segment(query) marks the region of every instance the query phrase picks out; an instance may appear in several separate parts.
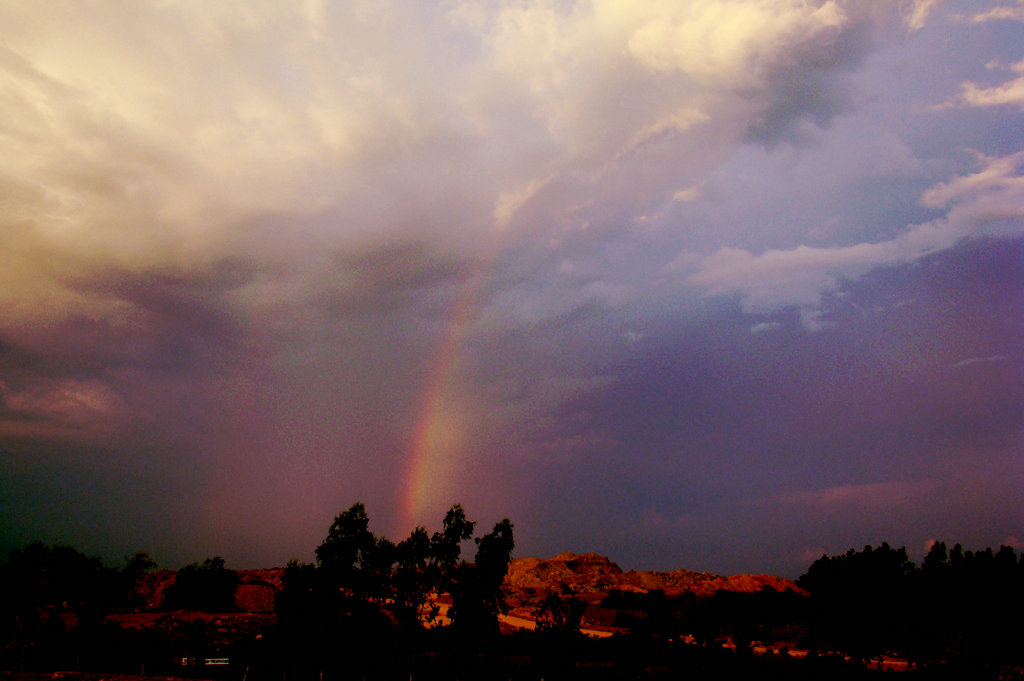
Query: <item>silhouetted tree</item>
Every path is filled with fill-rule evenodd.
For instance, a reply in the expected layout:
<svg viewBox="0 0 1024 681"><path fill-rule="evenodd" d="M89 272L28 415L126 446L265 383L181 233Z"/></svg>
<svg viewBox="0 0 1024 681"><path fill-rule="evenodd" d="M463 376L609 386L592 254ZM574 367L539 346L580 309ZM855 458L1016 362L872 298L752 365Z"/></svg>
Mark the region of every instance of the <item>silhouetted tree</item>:
<svg viewBox="0 0 1024 681"><path fill-rule="evenodd" d="M169 608L212 612L227 612L235 609L234 600L239 578L236 572L227 568L223 558L216 556L204 560L203 564L195 563L185 566L177 572L174 583L167 590L166 603Z"/></svg>
<svg viewBox="0 0 1024 681"><path fill-rule="evenodd" d="M478 546L475 564L460 564L451 570L448 586L453 602L449 613L455 625L465 636L480 638L496 635L499 631L498 614L506 611L501 586L508 569L514 547L513 524L506 518L496 524L491 532L475 540Z"/></svg>
<svg viewBox="0 0 1024 681"><path fill-rule="evenodd" d="M286 564L282 579L282 589L275 594L274 601L275 614L279 623L287 627L297 627L311 622L317 627L316 621L322 619L316 615L324 603L323 590L320 586L316 566L293 559Z"/></svg>
<svg viewBox="0 0 1024 681"><path fill-rule="evenodd" d="M74 612L80 622L99 621L118 599L117 571L103 565L99 558L91 558L71 547L59 545L51 548L36 541L22 549L11 552L7 563L0 567L0 608L7 623L20 628L32 628L43 616L56 612Z"/></svg>
<svg viewBox="0 0 1024 681"><path fill-rule="evenodd" d="M810 592L814 601L815 621L812 640L818 647L844 648L849 652L868 658L907 644L900 637L906 630L901 620L891 617L888 613L909 611L911 604L908 584L915 567L908 559L905 548L894 549L884 542L879 548L867 546L860 552L853 549L842 555L833 557L823 556L810 566L807 573L798 580L798 584Z"/></svg>
<svg viewBox="0 0 1024 681"><path fill-rule="evenodd" d="M451 593L453 604L449 612L457 623L458 635L477 635L479 628L497 632L497 613L502 608L501 587L513 546L512 525L507 519L497 524L492 532L476 540L478 548L475 564L462 561L462 543L471 538L475 523L467 519L462 505L454 504L444 516L441 530L429 536L425 528L417 526L407 538L397 544L371 533L365 507L359 501L335 518L326 537L316 549L316 565L290 562L285 571L283 588L275 600L278 626L267 646L282 669L308 676L316 671L357 678L380 675L383 664L393 672L402 644L419 638L405 635L419 632L432 591ZM445 641L451 638L452 631L439 633Z"/></svg>
<svg viewBox="0 0 1024 681"><path fill-rule="evenodd" d="M374 563L374 552L377 547L376 537L368 530L369 519L362 502L356 502L347 510L337 516L330 527L327 536L316 550L317 562L329 580L339 587L351 591L360 588L364 570L369 570Z"/></svg>
<svg viewBox="0 0 1024 681"><path fill-rule="evenodd" d="M157 563L151 557L147 552L137 552L125 558L125 565L124 572L131 576L140 576L150 572L158 567Z"/></svg>
<svg viewBox="0 0 1024 681"><path fill-rule="evenodd" d="M454 568L460 561L462 542L471 538L476 523L467 520L463 507L459 504L455 504L447 512L442 522L442 531L433 533L430 543L430 557L431 563L442 571Z"/></svg>
<svg viewBox="0 0 1024 681"><path fill-rule="evenodd" d="M400 627L407 629L419 628L422 618L433 619L423 610L431 591L437 584L436 575L427 567L430 556L430 539L425 528L419 525L412 532L408 538L400 542L395 548L396 565L392 578L394 595L395 613Z"/></svg>
<svg viewBox="0 0 1024 681"><path fill-rule="evenodd" d="M118 571L103 565L99 559L89 557L68 546L47 547L38 541L18 550L12 551L7 562L0 566L0 645L0 665L15 660L18 667L43 670L66 665L78 665L90 645L94 648L103 627L105 616L123 597Z"/></svg>
<svg viewBox="0 0 1024 681"><path fill-rule="evenodd" d="M922 564L921 568L924 573L940 574L945 573L949 566L949 556L945 542L938 541L931 546Z"/></svg>
<svg viewBox="0 0 1024 681"><path fill-rule="evenodd" d="M570 593L557 594L553 593L547 594L537 607L534 613L536 624L536 629L541 632L548 632L558 634L566 634L579 633L585 608L583 601L573 595L570 589Z"/></svg>
<svg viewBox="0 0 1024 681"><path fill-rule="evenodd" d="M1024 608L1024 571L1015 549L1008 547L970 551L957 544L949 551L944 542L933 543L919 570L908 560L904 549L894 550L884 543L878 549L868 546L859 552L852 549L839 557L821 556L797 582L812 594L814 616L810 626L814 645L841 649L868 657L887 650L900 651L920 661L943 659L978 665L1017 663L1022 659L1019 642L1024 636L1024 621L1004 615Z"/></svg>
<svg viewBox="0 0 1024 681"><path fill-rule="evenodd" d="M425 569L430 556L430 539L425 528L418 525L412 532L409 537L398 544L397 549L396 559L400 567L421 570Z"/></svg>

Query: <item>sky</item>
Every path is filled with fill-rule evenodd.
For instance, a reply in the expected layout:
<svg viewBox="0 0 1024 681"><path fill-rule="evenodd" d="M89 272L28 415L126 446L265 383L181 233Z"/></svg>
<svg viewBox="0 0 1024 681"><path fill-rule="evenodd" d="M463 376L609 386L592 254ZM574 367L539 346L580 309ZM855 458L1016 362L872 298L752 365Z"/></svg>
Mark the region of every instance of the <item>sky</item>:
<svg viewBox="0 0 1024 681"><path fill-rule="evenodd" d="M223 555L230 567L267 567L312 557L335 515L362 500L374 531L398 542L419 524L436 531L447 507L460 502L481 533L506 516L515 523L516 557L595 551L628 568L801 575L816 557L886 541L920 560L929 541L1024 548L1024 0L422 0L0 1L0 551L37 541L67 544L115 563L133 551L147 551L165 568Z"/></svg>

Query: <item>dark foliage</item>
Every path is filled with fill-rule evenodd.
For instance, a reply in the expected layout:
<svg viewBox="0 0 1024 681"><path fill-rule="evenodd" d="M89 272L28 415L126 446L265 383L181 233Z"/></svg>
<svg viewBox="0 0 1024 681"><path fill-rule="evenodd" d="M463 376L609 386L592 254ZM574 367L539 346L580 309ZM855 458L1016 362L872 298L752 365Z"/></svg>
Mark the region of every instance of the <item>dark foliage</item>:
<svg viewBox="0 0 1024 681"><path fill-rule="evenodd" d="M506 518L495 525L491 532L475 540L478 547L475 564L463 564L450 571L444 583L451 594L453 603L450 612L454 625L468 638L481 639L495 636L499 633L498 614L506 612L501 586L509 566L514 545L512 523Z"/></svg>
<svg viewBox="0 0 1024 681"><path fill-rule="evenodd" d="M384 676L404 667L408 654L425 637L435 639L438 634L424 630L424 622L432 619L431 593L448 593L452 602L449 612L461 637L479 638L498 633L497 613L502 610L501 587L514 547L511 524L507 519L497 524L492 532L475 540L478 547L475 564L462 560L462 544L471 538L475 523L468 520L461 505L453 505L442 520L442 529L430 536L424 527L416 527L408 538L396 544L371 532L364 504L357 503L337 516L316 552L317 565L290 562L285 571L283 588L276 598L277 626L264 642L258 653L265 666L293 676L317 670L355 676Z"/></svg>
<svg viewBox="0 0 1024 681"><path fill-rule="evenodd" d="M0 566L0 631L6 637L32 637L49 629L65 628L65 622L90 625L99 624L107 612L127 599L127 591L116 570L104 567L99 559L89 557L70 547L64 546L47 547L37 542L10 553L8 562Z"/></svg>
<svg viewBox="0 0 1024 681"><path fill-rule="evenodd" d="M1010 613L1019 613L1024 605L1024 563L1013 548L1004 545L996 553L990 549L974 552L963 550L959 543L948 552L945 543L935 543L919 568L909 561L904 549L893 549L886 544L832 557L822 555L797 582L811 593L812 611L808 644L819 649L841 649L868 659L891 651L920 662L938 659L992 665L1024 663L1020 642L1024 636L1024 621Z"/></svg>
<svg viewBox="0 0 1024 681"><path fill-rule="evenodd" d="M118 571L67 547L27 546L0 566L0 621L3 635L0 668L46 671L64 669L200 676L235 681L367 679L702 679L719 678L854 679L892 677L863 663L888 653L911 661L910 679L1024 678L1019 642L1024 631L1017 615L1024 602L1024 562L1012 547L975 551L935 544L919 568L909 561L905 550L883 545L816 560L799 582L812 596L766 589L757 593L719 592L711 598L624 590L611 593L599 607L617 610L633 632L598 641L578 634L585 605L569 588L545 598L537 609L538 631L498 636L498 614L505 611L501 588L514 549L513 526L506 518L478 539L473 563L462 559L462 549L475 528L459 505L452 507L433 536L420 526L397 545L370 532L365 507L358 503L335 518L313 564L289 562L275 603L276 625L225 635L220 615L168 619L159 630L123 630L104 621L105 612L132 607L133 584L154 565L146 554L136 554ZM178 572L172 605L218 611L230 607L238 577L217 557ZM423 626L436 593L447 603L455 626L432 629ZM230 668L183 670L171 661L213 655L231 658ZM771 640L813 649L807 659L792 659Z"/></svg>
<svg viewBox="0 0 1024 681"><path fill-rule="evenodd" d="M581 627L585 604L570 592L561 594L549 593L540 603L534 613L536 624L536 629L541 632L548 632L565 635L578 634Z"/></svg>
<svg viewBox="0 0 1024 681"><path fill-rule="evenodd" d="M120 649L120 629L105 622L107 614L115 610L129 609L134 606L136 580L142 572L152 567L152 561L144 554L136 554L122 571L105 566L99 559L89 557L73 548L65 546L49 547L37 542L10 553L7 561L0 568L0 667L25 669L84 668L106 662Z"/></svg>
<svg viewBox="0 0 1024 681"><path fill-rule="evenodd" d="M205 559L202 564L194 563L179 570L174 583L167 591L166 604L168 608L212 612L228 612L235 609L235 594L239 581L237 573L233 570L226 568L224 559L219 556Z"/></svg>

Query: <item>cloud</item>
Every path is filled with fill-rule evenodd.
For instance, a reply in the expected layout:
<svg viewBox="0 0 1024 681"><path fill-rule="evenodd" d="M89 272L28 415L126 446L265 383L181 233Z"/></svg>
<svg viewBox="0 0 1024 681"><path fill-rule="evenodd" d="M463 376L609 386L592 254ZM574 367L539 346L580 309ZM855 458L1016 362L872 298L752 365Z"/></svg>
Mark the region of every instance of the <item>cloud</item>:
<svg viewBox="0 0 1024 681"><path fill-rule="evenodd" d="M743 249L723 248L703 260L698 271L686 278L689 283L703 288L711 295L720 295L739 291L743 293L744 310L750 312L770 311L786 305L813 306L819 302L822 293L836 288L839 283L838 276L855 276L875 264L889 260L895 255L895 244L883 243L831 248L816 248L801 245L791 250L770 250L756 256Z"/></svg>
<svg viewBox="0 0 1024 681"><path fill-rule="evenodd" d="M356 498L378 499L382 528L394 522L414 442L431 425L438 427L437 475L452 474L436 496L466 494L494 513L531 512L535 528L562 522L532 485L555 474L559 502L583 525L603 513L578 510L576 489L585 488L597 511L649 502L652 479L672 517L709 517L708 499L743 497L734 484L755 484L774 462L738 482L734 472L789 428L798 440L819 442L820 426L778 411L783 402L814 406L849 403L800 397L834 393L816 384L824 361L891 346L892 328L836 355L826 350L833 336L773 332L797 319L811 330L836 324L829 305L841 296L874 311L908 298L920 300L902 319L932 314L930 294L905 290L873 303L844 285L880 265L898 269L968 238L1020 234L1022 161L994 131L1013 112L993 105L956 118L932 106L969 82L990 101L1001 96L985 79L983 63L1017 48L1000 33L997 46L971 24L951 23L949 32L920 30L940 6L930 0L891 0L484 1L138 3L53 1L44 13L26 2L0 5L0 105L2 238L0 242L0 427L5 481L13 468L42 508L76 480L143 480L137 489L167 488L159 502L132 501L136 516L166 516L181 545L220 552L216 539L283 560L313 545L333 514ZM946 354L919 352L910 360L851 363L890 388L910 365L964 384L977 377L948 367L1008 347L998 323L974 346L939 322L910 327ZM888 321L881 313L858 317L858 334ZM259 523L277 532L273 548L255 539ZM992 296L970 309L980 317L1001 303ZM721 519L707 523L706 536L722 535ZM685 515L673 506L690 486ZM979 149L965 170L963 148ZM832 457L839 477L851 469Z"/></svg>
<svg viewBox="0 0 1024 681"><path fill-rule="evenodd" d="M699 184L695 185L692 185L677 191L673 194L673 200L677 202L681 202L685 203L695 201L701 198L704 194L704 188Z"/></svg>
<svg viewBox="0 0 1024 681"><path fill-rule="evenodd" d="M1019 188L1023 179L1014 173L1024 158L1024 151L1002 158L986 158L982 156L978 159L984 166L980 171L956 178L947 182L938 183L924 192L920 199L921 204L930 208L945 208L955 201L959 201L970 196Z"/></svg>
<svg viewBox="0 0 1024 681"><path fill-rule="evenodd" d="M829 1L818 6L795 3L777 3L773 6L757 3L717 3L704 0L675 6L662 5L660 9L640 22L628 40L629 51L638 61L655 70L664 72L681 71L700 81L718 81L723 78L732 87L747 87L758 82L764 63L777 55L780 46L815 39L823 33L834 35L849 19L837 3Z"/></svg>
<svg viewBox="0 0 1024 681"><path fill-rule="evenodd" d="M887 481L887 482L841 486L784 495L778 499L782 504L809 507L830 512L859 511L890 509L914 505L919 497L928 493L937 487L937 483L928 481L912 482Z"/></svg>
<svg viewBox="0 0 1024 681"><path fill-rule="evenodd" d="M1010 65L1009 70L1022 75L997 86L989 87L984 87L972 82L966 82L962 84L959 100L969 107L987 107L1007 105L1016 105L1024 109L1024 60Z"/></svg>
<svg viewBox="0 0 1024 681"><path fill-rule="evenodd" d="M966 23L978 24L992 21L1007 20L1024 22L1024 2L1017 0L1017 5L1003 4L984 11L969 15L954 15L955 18Z"/></svg>
<svg viewBox="0 0 1024 681"><path fill-rule="evenodd" d="M760 322L750 327L749 332L754 335L757 335L772 332L782 327L781 322Z"/></svg>
<svg viewBox="0 0 1024 681"><path fill-rule="evenodd" d="M914 261L924 256L952 247L963 239L981 236L1019 234L1024 228L1019 219L1024 217L1024 176L1020 172L1024 151L1001 158L979 157L982 170L934 185L921 195L921 204L930 208L948 210L943 218L910 226L888 241L822 248L800 245L789 250L769 249L757 256L744 249L724 247L703 258L686 277L687 283L698 287L710 296L739 295L744 312L763 313L790 306L798 307L813 324L819 313L823 295L837 291L845 280L855 279L875 267ZM675 262L693 262L687 253Z"/></svg>
<svg viewBox="0 0 1024 681"><path fill-rule="evenodd" d="M951 104L961 104L971 107L990 107L1012 105L1024 108L1024 60L1007 66L998 62L990 62L986 68L1007 70L1020 75L999 85L985 87L973 81L962 82L959 96L951 100ZM953 15L954 19L970 24L979 24L995 21L1011 21L1024 23L1024 0L1017 0L1016 5L1000 5L979 13L968 15Z"/></svg>
<svg viewBox="0 0 1024 681"><path fill-rule="evenodd" d="M992 355L994 356L980 357L973 357L958 361L952 366L955 368L961 368L980 363L985 363L1004 362L1007 358L1001 355Z"/></svg>
<svg viewBox="0 0 1024 681"><path fill-rule="evenodd" d="M66 309L75 296L37 266L40 257L82 274L109 266L135 270L203 268L230 257L296 273L326 250L365 249L394 240L430 240L472 258L482 250L535 234L551 240L580 225L608 226L629 203L641 207L671 194L688 201L698 196L700 176L756 126L762 139L778 139L795 120L823 124L844 107L842 69L858 64L864 49L849 44L868 19L850 3L745 0L726 4L701 0L685 4L585 2L557 5L537 1L498 7L485 3L450 3L439 11L398 5L368 9L263 4L222 10L191 3L124 8L102 3L88 10L70 1L47 17L12 6L1 11L12 37L0 54L6 118L0 125L10 150L0 162L0 192L12 225L3 252L18 265L4 271L0 300L20 316Z"/></svg>
<svg viewBox="0 0 1024 681"><path fill-rule="evenodd" d="M906 18L907 27L912 31L920 30L924 26L929 15L941 4L943 0L913 0L912 10Z"/></svg>
<svg viewBox="0 0 1024 681"><path fill-rule="evenodd" d="M58 439L108 437L118 423L117 416L123 414L125 405L120 396L106 383L96 380L37 380L16 390L0 380L0 437Z"/></svg>

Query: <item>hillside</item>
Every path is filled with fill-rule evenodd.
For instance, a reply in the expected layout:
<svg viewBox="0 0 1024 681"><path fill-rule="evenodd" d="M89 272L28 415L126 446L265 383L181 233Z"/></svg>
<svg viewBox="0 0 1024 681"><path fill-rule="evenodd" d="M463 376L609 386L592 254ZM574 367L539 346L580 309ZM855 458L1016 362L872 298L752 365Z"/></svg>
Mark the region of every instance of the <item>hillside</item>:
<svg viewBox="0 0 1024 681"><path fill-rule="evenodd" d="M511 615L530 619L547 595L552 593L577 599L584 604L583 621L586 626L615 630L629 628L634 623L650 598L657 597L676 602L691 599L704 600L719 592L754 593L767 589L776 592L790 591L805 595L795 582L770 575L742 575L724 576L687 570L661 571L623 570L608 558L594 553L579 554L563 553L548 559L530 557L513 560L506 577L504 591Z"/></svg>
<svg viewBox="0 0 1024 681"><path fill-rule="evenodd" d="M798 592L802 591L793 581L769 575L744 575L722 576L703 572L699 573L683 569L672 571L625 571L606 557L594 553L576 554L566 552L549 559L541 559L533 557L514 559L511 564L505 581L507 589L565 592L567 588L578 594L583 594L627 590L642 592L660 590L669 595L691 593L700 596L709 596L719 591L756 592L766 588L781 592L788 589Z"/></svg>

